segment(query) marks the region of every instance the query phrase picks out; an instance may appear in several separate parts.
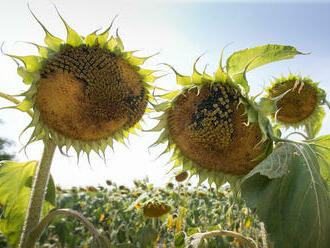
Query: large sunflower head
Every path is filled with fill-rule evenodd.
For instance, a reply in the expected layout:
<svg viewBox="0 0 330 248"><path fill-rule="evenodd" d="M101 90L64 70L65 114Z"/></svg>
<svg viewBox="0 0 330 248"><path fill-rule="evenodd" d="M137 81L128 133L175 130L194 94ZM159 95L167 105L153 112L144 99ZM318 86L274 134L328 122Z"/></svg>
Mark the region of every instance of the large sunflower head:
<svg viewBox="0 0 330 248"><path fill-rule="evenodd" d="M165 152L173 151L171 161L175 161L174 167L183 165L183 170L199 175L200 183L206 179L219 185L227 181L234 183L253 168L265 158L272 146L272 142L259 126L258 122L253 120L253 115L258 114L253 109L252 101L243 95L242 91L229 75L223 72L220 67L213 77L198 72L194 65L194 74L190 77L181 75L175 71L178 84L185 85L183 89L161 96L168 100L155 108L165 112L158 118L161 122L152 130L157 131L164 130L155 144L169 142Z"/></svg>
<svg viewBox="0 0 330 248"><path fill-rule="evenodd" d="M147 109L147 104L151 97L149 90L156 77L151 74L155 71L140 68L140 64L150 57L141 58L133 56L133 52L126 52L118 35L108 38L111 26L100 34L94 32L86 37L79 36L61 17L67 31L67 38L65 42L51 34L37 18L31 12L46 33L45 42L47 46L37 46L40 56L27 56L23 57L8 55L22 61L24 66L18 66L18 73L30 87L23 95L25 99L17 108L24 111L33 111L33 118L28 128L33 127L34 129L29 143L41 139L50 139L60 147L66 146L67 151L72 145L79 154L82 150L88 154L91 150L103 152L108 145L112 146L113 140L123 141L131 133L140 128L139 121Z"/></svg>
<svg viewBox="0 0 330 248"><path fill-rule="evenodd" d="M322 120L325 115L324 109L321 105L324 103L326 94L324 90L318 88L318 82L314 82L309 78L291 74L287 77L276 78L270 87L266 89L268 98L275 98L281 95L284 95L276 101L277 112L273 114L274 119L280 124L286 127L292 127L297 128L301 126L310 125L315 135L316 135L320 128Z"/></svg>

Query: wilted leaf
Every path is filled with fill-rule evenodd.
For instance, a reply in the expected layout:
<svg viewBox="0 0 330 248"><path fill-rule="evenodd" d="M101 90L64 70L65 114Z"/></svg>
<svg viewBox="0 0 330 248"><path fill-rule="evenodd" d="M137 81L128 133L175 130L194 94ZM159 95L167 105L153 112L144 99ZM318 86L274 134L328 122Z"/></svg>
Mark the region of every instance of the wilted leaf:
<svg viewBox="0 0 330 248"><path fill-rule="evenodd" d="M265 224L271 240L275 242L275 247L282 248L308 248L312 247L319 248L330 247L330 201L326 184L321 176L319 158L312 146L305 144L299 144L285 143L254 169L244 178L241 186L243 198L247 201L247 205L251 208L256 208L258 216Z"/></svg>
<svg viewBox="0 0 330 248"><path fill-rule="evenodd" d="M4 206L4 210L2 218L0 221L0 230L5 237L7 238L8 242L14 246L18 244L24 221L29 200L32 186L33 177L37 167L37 161L31 161L23 163L19 163L10 161L0 162L0 204ZM43 217L55 206L55 186L52 177L50 177L42 213Z"/></svg>

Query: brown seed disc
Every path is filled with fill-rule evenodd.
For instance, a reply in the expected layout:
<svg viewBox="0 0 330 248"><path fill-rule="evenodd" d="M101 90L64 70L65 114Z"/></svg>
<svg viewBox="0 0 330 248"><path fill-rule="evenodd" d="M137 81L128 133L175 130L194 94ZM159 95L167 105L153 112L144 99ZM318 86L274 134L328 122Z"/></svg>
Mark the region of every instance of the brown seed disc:
<svg viewBox="0 0 330 248"><path fill-rule="evenodd" d="M170 136L173 141L179 148L182 154L189 159L193 161L203 168L237 175L246 174L261 161L251 161L263 152L262 146L257 146L262 137L260 129L258 125L252 123L248 126L245 125L247 118L243 104L238 105L239 94L227 84L217 83L204 85L198 95L197 89L192 89L184 92L176 99L171 110L169 110L168 121Z"/></svg>
<svg viewBox="0 0 330 248"><path fill-rule="evenodd" d="M40 113L42 121L50 128L69 138L86 141L91 141L109 137L122 128L127 129L135 125L141 118L145 111L148 100L141 78L134 67L122 58L113 54L109 51L96 46L88 47L85 44L78 47L67 46L57 54L46 62L40 72L41 78L38 83L36 98L36 105Z"/></svg>
<svg viewBox="0 0 330 248"><path fill-rule="evenodd" d="M317 94L317 90L309 84L305 83L301 80L290 80L292 81L287 81L276 84L269 90L269 96L272 98L281 95L290 89L292 90L284 95L284 97L277 102L277 106L279 110L277 114L277 119L284 123L297 123L306 119L311 115L317 106L318 102Z"/></svg>

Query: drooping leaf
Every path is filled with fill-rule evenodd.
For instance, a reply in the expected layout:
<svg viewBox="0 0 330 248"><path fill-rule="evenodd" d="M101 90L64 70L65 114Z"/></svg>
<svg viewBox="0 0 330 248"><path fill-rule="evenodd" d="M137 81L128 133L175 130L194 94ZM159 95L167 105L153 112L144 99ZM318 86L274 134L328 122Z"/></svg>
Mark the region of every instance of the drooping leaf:
<svg viewBox="0 0 330 248"><path fill-rule="evenodd" d="M19 241L20 236L25 218L31 191L33 179L38 163L35 161L20 163L9 161L2 161L0 164L0 204L4 206L3 216L0 220L0 230L7 239L10 244L16 247ZM42 212L42 217L46 215L55 205L55 185L52 177L50 177Z"/></svg>
<svg viewBox="0 0 330 248"><path fill-rule="evenodd" d="M320 173L320 165L318 156L313 147L307 144L301 144L285 143L273 152L270 156L251 171L242 181L242 197L246 200L247 204L250 208L256 208L257 213L260 218L265 224L271 240L275 242L275 247L280 248L308 248L313 247L317 248L330 247L330 201L326 184Z"/></svg>
<svg viewBox="0 0 330 248"><path fill-rule="evenodd" d="M246 71L249 71L255 68L263 65L269 63L280 60L293 58L296 54L304 54L298 51L297 51L295 47L291 46L280 45L272 44L261 46L256 46L256 47L238 51L232 54L227 60L226 68L228 74L232 75L237 73L241 73L249 62L253 59L256 58L249 66Z"/></svg>

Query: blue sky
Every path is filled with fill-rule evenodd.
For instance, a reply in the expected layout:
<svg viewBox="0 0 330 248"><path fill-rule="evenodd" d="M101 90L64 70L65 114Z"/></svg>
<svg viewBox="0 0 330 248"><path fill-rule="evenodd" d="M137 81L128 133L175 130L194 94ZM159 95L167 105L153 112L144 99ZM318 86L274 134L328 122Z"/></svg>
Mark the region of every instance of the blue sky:
<svg viewBox="0 0 330 248"><path fill-rule="evenodd" d="M53 0L64 18L79 34L86 35L99 28L106 28L114 16L119 14L115 24L127 50L141 50L137 55L143 56L159 52L161 53L148 61L144 67L158 69L170 74L156 82L157 86L169 89L176 89L174 74L165 67L158 64L164 62L172 65L182 74L191 74L194 60L204 53L198 65L201 71L208 63L208 72L212 73L217 66L221 49L231 42L225 51L225 57L238 50L269 43L275 43L296 46L299 51L312 53L305 56L297 56L291 60L283 61L261 67L247 74L254 94L258 92L264 87L268 85L273 76L286 75L290 72L304 76L309 76L315 81L321 81L320 86L330 95L330 47L330 1L265 1L224 1L190 1L186 0L176 1L139 1L83 0L77 1ZM116 144L115 151L107 150L107 164L92 154L90 166L85 157L81 157L78 165L73 150L69 152L70 157L64 157L57 151L52 168L52 173L56 183L66 187L74 186L103 184L107 178L122 184L131 185L134 178L141 179L147 175L156 186L164 183L172 176L165 173L171 168L166 164L168 156L155 160L161 149L157 148L148 150L148 146L157 138L158 134L140 133L139 136L132 136L128 147ZM24 1L17 0L8 2L0 9L0 42L5 41L3 48L6 52L19 55L36 54L35 47L16 41L28 41L43 44L44 35L42 29L33 19ZM15 110L4 110L0 112L0 118L6 123L0 126L0 136L10 138L16 142L15 151L29 138L29 131L22 135L20 142L17 135L29 122L29 117ZM27 89L16 74L16 64L8 57L0 55L0 91L12 94L20 93ZM65 28L58 17L52 4L48 1L35 0L29 2L34 12L54 35L65 38ZM22 152L17 157L19 161L39 160L43 146L39 143L30 146L27 150L28 158ZM327 116L320 134L330 133L330 120ZM146 117L145 129L151 127L156 123ZM5 106L9 103L0 99L0 106Z"/></svg>

